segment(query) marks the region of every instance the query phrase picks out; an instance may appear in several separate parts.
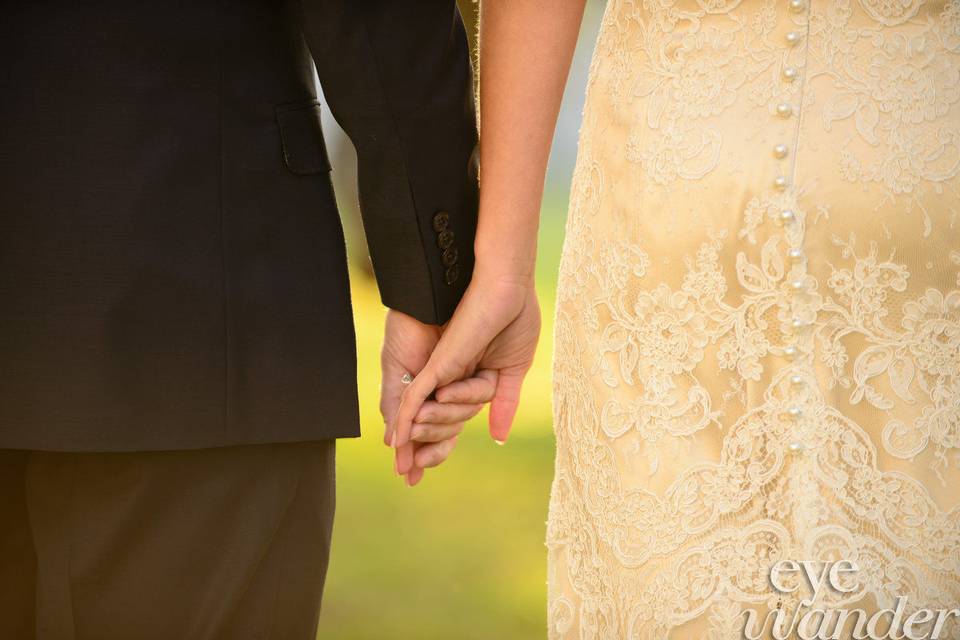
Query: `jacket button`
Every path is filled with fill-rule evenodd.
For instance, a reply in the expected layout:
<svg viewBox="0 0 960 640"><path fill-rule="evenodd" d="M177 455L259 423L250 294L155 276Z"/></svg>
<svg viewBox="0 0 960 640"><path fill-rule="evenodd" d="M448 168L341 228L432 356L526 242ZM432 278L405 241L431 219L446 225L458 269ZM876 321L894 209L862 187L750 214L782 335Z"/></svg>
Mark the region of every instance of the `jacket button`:
<svg viewBox="0 0 960 640"><path fill-rule="evenodd" d="M449 230L445 230L441 232L440 231L437 241L438 246L442 249L447 249L453 245L454 239L454 233Z"/></svg>
<svg viewBox="0 0 960 640"><path fill-rule="evenodd" d="M443 210L435 214L432 221L432 225L435 232L439 234L447 229L449 222L449 214Z"/></svg>
<svg viewBox="0 0 960 640"><path fill-rule="evenodd" d="M457 248L451 247L444 250L441 257L443 265L447 267L451 267L457 262L458 256Z"/></svg>
<svg viewBox="0 0 960 640"><path fill-rule="evenodd" d="M446 269L445 274L445 280L447 285L453 285L459 277L459 266L455 264Z"/></svg>

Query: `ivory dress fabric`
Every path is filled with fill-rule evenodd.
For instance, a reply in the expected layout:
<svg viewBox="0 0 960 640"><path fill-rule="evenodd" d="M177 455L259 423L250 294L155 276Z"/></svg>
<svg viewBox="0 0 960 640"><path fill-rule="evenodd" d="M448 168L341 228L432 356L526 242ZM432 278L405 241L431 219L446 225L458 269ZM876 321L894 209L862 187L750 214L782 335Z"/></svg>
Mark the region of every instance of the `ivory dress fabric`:
<svg viewBox="0 0 960 640"><path fill-rule="evenodd" d="M884 607L907 595L911 608L951 608L960 604L960 87L960 2L939 0L609 0L593 59L563 255L556 318L555 389L556 469L548 524L550 637L555 639L742 638L746 610L793 609L801 595L774 592L767 577L777 559L849 559L859 566L854 593L827 595L830 607ZM959 637L955 618L940 637Z"/></svg>

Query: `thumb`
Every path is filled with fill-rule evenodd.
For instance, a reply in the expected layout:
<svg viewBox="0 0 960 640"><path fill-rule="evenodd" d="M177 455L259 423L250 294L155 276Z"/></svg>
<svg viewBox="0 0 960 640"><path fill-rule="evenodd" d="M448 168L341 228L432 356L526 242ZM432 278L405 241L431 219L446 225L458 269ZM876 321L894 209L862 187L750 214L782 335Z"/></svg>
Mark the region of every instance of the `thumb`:
<svg viewBox="0 0 960 640"><path fill-rule="evenodd" d="M489 417L489 431L492 438L499 444L504 444L508 438L519 404L521 388L526 373L525 369L504 369L500 371L495 394L491 402Z"/></svg>
<svg viewBox="0 0 960 640"><path fill-rule="evenodd" d="M427 364L413 380L403 391L394 418L394 445L398 450L408 443L413 420L423 404L438 386L437 373L437 368L433 355ZM401 456L398 472L402 474L407 472L407 462L412 462L412 457Z"/></svg>

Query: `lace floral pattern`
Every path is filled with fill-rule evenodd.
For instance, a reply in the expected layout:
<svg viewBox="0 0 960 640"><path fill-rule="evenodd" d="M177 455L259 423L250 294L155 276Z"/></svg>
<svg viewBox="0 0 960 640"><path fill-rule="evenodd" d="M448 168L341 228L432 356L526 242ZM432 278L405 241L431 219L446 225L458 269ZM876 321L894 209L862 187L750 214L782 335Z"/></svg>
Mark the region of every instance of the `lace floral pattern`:
<svg viewBox="0 0 960 640"><path fill-rule="evenodd" d="M885 607L905 595L915 607L950 608L960 604L960 145L960 2L953 0L609 0L593 61L561 269L554 364L557 460L549 520L549 636L556 639L741 638L746 614L790 605L790 596L772 591L767 572L780 559L850 559L859 566L857 589L829 595L835 606ZM955 620L940 637L960 637Z"/></svg>

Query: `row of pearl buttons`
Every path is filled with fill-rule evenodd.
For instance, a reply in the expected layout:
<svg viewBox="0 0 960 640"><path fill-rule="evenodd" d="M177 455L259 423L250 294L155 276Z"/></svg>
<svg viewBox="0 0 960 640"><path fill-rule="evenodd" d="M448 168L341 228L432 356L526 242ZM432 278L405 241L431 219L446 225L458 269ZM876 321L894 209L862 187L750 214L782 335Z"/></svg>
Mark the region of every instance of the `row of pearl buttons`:
<svg viewBox="0 0 960 640"><path fill-rule="evenodd" d="M782 102L775 107L777 117L787 119L794 115L794 106L788 102ZM782 71L783 81L792 83L799 78L800 72L795 66L785 66ZM805 257L801 247L791 247L788 254L790 261L796 265L804 262ZM792 47L799 44L804 36L800 31L790 31L785 36L786 44ZM786 159L789 154L789 147L785 144L781 143L774 146L773 151L774 157L780 160ZM792 209L783 209L780 214L780 219L783 224L793 224L798 217ZM794 421L800 420L804 412L799 405L790 405L786 410L787 416ZM781 191L786 190L789 185L789 179L781 174L774 178L773 188ZM789 381L792 388L800 390L806 385L803 376L795 373L790 376ZM789 0L789 9L795 13L802 13L806 8L806 0ZM790 288L798 294L802 294L806 288L802 276L789 282ZM791 329L795 334L807 326L808 322L796 316L791 322ZM785 348L785 356L792 361L800 354L795 342ZM788 450L793 453L799 453L805 449L805 445L798 440L788 443Z"/></svg>
<svg viewBox="0 0 960 640"><path fill-rule="evenodd" d="M791 117L794 111L793 105L787 102L781 102L775 108L776 114L780 117L785 119ZM783 79L789 82L795 81L799 76L799 70L792 66L786 66L782 71ZM802 39L802 33L798 31L789 31L785 37L787 44L795 47ZM774 187L779 190L784 190L790 185L788 180L784 175L779 175L774 180ZM804 0L790 0L790 8L795 12L802 12L806 6ZM774 154L779 159L785 158L788 152L786 145L779 144L774 149Z"/></svg>

